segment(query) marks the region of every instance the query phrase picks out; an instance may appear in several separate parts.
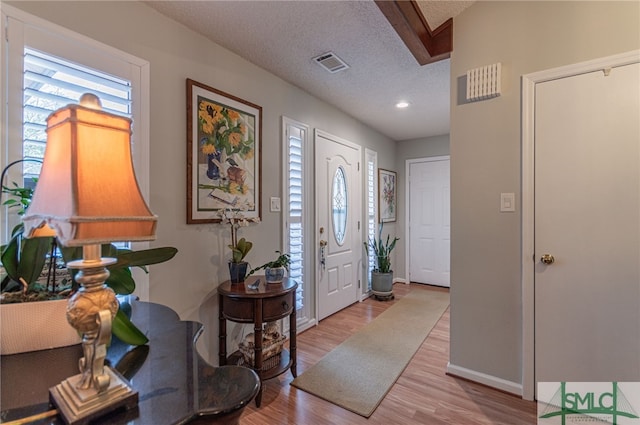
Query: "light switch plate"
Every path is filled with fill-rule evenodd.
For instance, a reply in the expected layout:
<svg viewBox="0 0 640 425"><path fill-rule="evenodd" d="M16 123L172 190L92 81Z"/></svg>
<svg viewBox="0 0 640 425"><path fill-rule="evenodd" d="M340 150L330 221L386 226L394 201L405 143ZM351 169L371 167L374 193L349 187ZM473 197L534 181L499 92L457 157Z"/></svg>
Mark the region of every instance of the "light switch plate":
<svg viewBox="0 0 640 425"><path fill-rule="evenodd" d="M515 194L513 193L501 193L500 198L500 211L503 212L515 212Z"/></svg>
<svg viewBox="0 0 640 425"><path fill-rule="evenodd" d="M273 212L280 212L281 210L281 201L279 197L271 197L270 200L270 211Z"/></svg>

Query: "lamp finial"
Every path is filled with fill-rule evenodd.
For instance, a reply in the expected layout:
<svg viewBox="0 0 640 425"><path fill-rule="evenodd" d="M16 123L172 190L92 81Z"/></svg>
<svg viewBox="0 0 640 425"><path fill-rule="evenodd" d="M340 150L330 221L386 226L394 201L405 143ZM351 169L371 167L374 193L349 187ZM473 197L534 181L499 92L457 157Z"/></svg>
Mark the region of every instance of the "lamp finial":
<svg viewBox="0 0 640 425"><path fill-rule="evenodd" d="M97 110L101 110L102 106L99 97L92 93L84 93L79 100L79 105L92 109Z"/></svg>

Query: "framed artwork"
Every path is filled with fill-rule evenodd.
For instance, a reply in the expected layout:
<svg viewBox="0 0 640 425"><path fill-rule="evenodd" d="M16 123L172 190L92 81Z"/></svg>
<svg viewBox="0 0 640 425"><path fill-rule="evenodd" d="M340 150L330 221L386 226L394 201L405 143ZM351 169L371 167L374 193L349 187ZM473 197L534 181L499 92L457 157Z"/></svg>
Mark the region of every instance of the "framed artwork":
<svg viewBox="0 0 640 425"><path fill-rule="evenodd" d="M220 222L220 211L226 209L243 211L245 218L260 218L261 210L261 129L262 107L187 78L187 223L192 224Z"/></svg>
<svg viewBox="0 0 640 425"><path fill-rule="evenodd" d="M396 172L383 169L378 169L378 200L379 222L392 222L396 221L397 204L396 197Z"/></svg>

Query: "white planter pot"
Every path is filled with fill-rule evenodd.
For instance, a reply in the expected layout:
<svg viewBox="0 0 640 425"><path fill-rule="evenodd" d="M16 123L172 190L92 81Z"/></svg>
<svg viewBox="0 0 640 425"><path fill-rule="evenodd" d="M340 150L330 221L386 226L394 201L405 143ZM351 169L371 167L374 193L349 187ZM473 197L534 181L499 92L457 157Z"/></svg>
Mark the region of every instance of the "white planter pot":
<svg viewBox="0 0 640 425"><path fill-rule="evenodd" d="M7 304L0 305L0 354L4 355L35 351L79 344L81 339L76 330L69 325L66 317L67 299L62 300L44 301L27 303Z"/></svg>
<svg viewBox="0 0 640 425"><path fill-rule="evenodd" d="M279 283L283 281L286 269L283 267L279 267L271 268L267 267L265 270L265 279L267 283Z"/></svg>

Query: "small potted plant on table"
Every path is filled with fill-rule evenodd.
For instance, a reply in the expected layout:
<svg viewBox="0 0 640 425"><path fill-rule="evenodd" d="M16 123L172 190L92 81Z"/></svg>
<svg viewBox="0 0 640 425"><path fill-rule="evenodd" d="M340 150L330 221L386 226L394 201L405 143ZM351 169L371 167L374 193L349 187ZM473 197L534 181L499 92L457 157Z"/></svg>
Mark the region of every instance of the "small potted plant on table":
<svg viewBox="0 0 640 425"><path fill-rule="evenodd" d="M259 270L264 269L265 271L265 279L267 283L279 283L283 281L284 277L285 270L288 271L291 260L289 253L282 253L279 251L275 251L279 256L274 260L266 263L262 265L251 270L248 275L250 275Z"/></svg>
<svg viewBox="0 0 640 425"><path fill-rule="evenodd" d="M230 279L232 283L244 282L247 272L248 264L244 259L251 249L254 244L244 238L238 239L238 228L247 226L252 222L256 223L260 222L258 218L246 218L241 209L226 209L220 210L219 214L221 223L229 225L231 232L231 244L228 245L232 252L232 258L229 262L229 267Z"/></svg>

